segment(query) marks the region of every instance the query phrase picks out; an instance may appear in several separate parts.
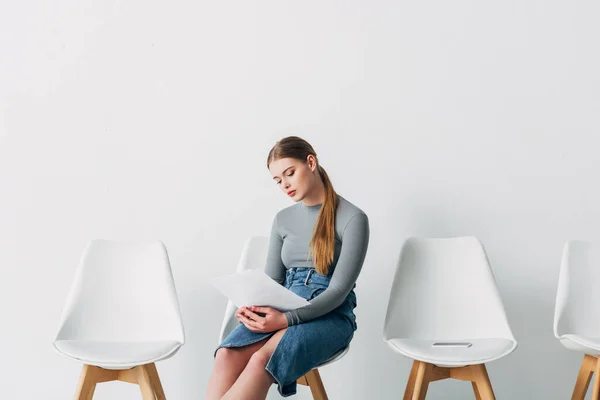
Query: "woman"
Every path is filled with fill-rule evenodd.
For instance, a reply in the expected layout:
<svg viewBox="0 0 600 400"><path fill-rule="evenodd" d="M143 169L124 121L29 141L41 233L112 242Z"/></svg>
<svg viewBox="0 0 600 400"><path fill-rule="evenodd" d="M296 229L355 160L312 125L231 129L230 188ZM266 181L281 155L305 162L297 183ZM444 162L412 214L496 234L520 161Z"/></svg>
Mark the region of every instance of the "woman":
<svg viewBox="0 0 600 400"><path fill-rule="evenodd" d="M235 313L240 323L217 348L213 370L208 386L206 399L265 399L270 385L276 382L280 394L285 397L296 394L296 380L347 347L357 327L353 310L356 306L355 283L363 264L369 240L369 223L365 213L335 192L326 172L319 164L316 153L310 144L301 138L291 136L278 141L268 155L267 166L278 186L297 203L282 210L275 216L271 232L265 272L273 279L295 293L310 301L310 305L283 313L268 307L241 307Z"/></svg>

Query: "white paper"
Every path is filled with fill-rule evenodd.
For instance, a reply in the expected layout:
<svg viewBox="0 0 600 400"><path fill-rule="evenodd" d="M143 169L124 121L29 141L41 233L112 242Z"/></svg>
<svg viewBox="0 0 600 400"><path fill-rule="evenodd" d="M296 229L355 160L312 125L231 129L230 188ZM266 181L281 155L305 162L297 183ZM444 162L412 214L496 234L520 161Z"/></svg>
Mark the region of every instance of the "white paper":
<svg viewBox="0 0 600 400"><path fill-rule="evenodd" d="M265 306L273 308L283 312L306 306L310 304L307 300L289 290L276 282L261 270L246 270L235 274L219 277L212 280L212 284L226 296L238 307L247 306Z"/></svg>

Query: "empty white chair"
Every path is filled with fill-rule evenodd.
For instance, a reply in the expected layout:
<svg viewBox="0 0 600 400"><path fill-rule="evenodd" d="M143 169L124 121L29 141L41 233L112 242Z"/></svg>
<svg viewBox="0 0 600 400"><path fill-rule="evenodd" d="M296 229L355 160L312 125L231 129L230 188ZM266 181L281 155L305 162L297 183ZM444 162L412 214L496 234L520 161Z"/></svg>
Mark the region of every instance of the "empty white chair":
<svg viewBox="0 0 600 400"><path fill-rule="evenodd" d="M583 241L569 241L564 246L556 299L554 322L554 333L561 343L568 349L584 353L584 357L571 399L584 399L593 373L596 372L593 390L593 399L600 399L600 363L597 358L600 353L600 319L598 315L600 311L600 291L596 287L600 281L600 244L595 244Z"/></svg>
<svg viewBox="0 0 600 400"><path fill-rule="evenodd" d="M237 272L252 269L264 268L266 263L268 248L268 237L255 236L250 238L246 243L244 248L237 268ZM334 355L334 356L297 380L298 384L304 385L309 387L314 398L326 400L327 396L326 391L322 382L318 369L342 358L349 351L349 346L343 350ZM225 313L222 325L219 339L219 343L223 341L227 336L239 323L235 317L235 312L238 308L229 300Z"/></svg>
<svg viewBox="0 0 600 400"><path fill-rule="evenodd" d="M517 345L508 323L503 305L483 246L474 236L453 238L410 238L404 243L393 282L383 329L383 338L393 350L414 360L403 399L425 399L429 382L449 378L471 381L477 399L495 399L485 364L511 353Z"/></svg>
<svg viewBox="0 0 600 400"><path fill-rule="evenodd" d="M56 350L60 353L84 363L75 399L91 400L97 383L116 380L139 384L144 400L166 399L154 362L173 356L184 343L184 332L179 305L166 248L161 242L149 243L93 240L84 252L67 300L58 332L53 343Z"/></svg>

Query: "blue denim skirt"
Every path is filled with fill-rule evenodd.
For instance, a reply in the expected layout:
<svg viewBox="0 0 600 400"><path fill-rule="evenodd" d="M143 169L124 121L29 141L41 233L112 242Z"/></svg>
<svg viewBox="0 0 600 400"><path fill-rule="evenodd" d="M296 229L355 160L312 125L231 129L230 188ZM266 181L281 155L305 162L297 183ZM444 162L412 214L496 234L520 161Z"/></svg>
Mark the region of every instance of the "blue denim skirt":
<svg viewBox="0 0 600 400"><path fill-rule="evenodd" d="M341 305L325 315L301 324L289 326L282 337L266 366L266 370L271 374L277 383L279 393L284 397L290 396L296 393L296 381L314 368L328 360L348 346L357 328L356 319L353 311L356 306L356 296L353 289ZM307 300L313 299L322 293L328 287L331 277L319 274L313 268L289 268L286 273L285 287ZM242 347L261 341L271 336L276 332L262 333L254 333L240 323L216 349Z"/></svg>

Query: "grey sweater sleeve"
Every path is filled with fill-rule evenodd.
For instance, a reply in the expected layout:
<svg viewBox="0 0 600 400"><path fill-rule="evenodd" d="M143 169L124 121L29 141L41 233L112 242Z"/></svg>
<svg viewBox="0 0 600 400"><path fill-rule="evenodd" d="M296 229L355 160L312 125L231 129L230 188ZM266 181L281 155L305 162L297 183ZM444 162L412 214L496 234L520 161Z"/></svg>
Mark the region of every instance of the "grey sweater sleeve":
<svg viewBox="0 0 600 400"><path fill-rule="evenodd" d="M284 313L288 321L288 326L306 322L319 317L331 311L341 304L353 288L361 270L366 255L370 234L368 218L365 214L361 212L353 216L348 222L344 230L341 238L342 244L340 255L329 285L325 291L311 301L310 305L290 311Z"/></svg>
<svg viewBox="0 0 600 400"><path fill-rule="evenodd" d="M281 254L283 243L283 239L280 235L277 224L277 214L273 221L269 242L269 246L265 268L265 273L270 277L281 285L285 285L286 268L282 261Z"/></svg>

